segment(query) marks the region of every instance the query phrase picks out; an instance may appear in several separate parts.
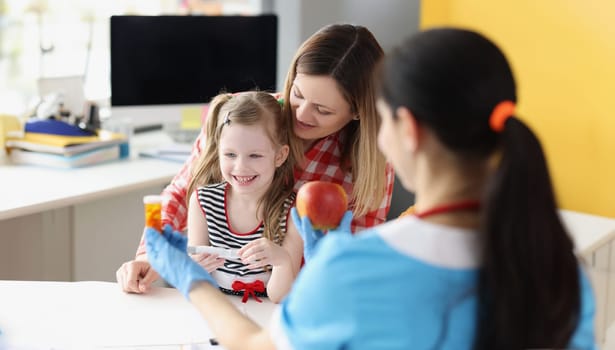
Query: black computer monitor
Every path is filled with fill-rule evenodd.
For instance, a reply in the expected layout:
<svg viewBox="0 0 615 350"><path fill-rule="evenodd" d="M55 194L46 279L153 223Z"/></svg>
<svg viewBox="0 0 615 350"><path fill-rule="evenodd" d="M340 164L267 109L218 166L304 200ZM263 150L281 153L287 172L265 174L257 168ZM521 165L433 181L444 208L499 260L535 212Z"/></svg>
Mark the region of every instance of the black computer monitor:
<svg viewBox="0 0 615 350"><path fill-rule="evenodd" d="M179 118L178 110L184 106L203 104L222 91L234 92L254 89L274 91L276 87L277 47L277 17L273 15L245 16L112 16L110 24L111 88L111 105L112 117L130 117L136 125L159 124Z"/></svg>

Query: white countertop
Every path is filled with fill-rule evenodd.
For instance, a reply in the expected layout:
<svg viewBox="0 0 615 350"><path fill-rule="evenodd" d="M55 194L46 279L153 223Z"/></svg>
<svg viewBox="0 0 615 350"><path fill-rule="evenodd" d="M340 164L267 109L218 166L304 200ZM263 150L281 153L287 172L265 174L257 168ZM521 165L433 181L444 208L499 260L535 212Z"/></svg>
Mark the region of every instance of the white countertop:
<svg viewBox="0 0 615 350"><path fill-rule="evenodd" d="M213 336L207 324L197 311L176 289L155 287L150 293L142 295L123 293L115 282L49 282L27 281L0 281L0 348L13 349L158 349L223 349L219 346L211 347L208 340ZM267 326L275 305L265 298L259 303L252 299L243 304L240 297L228 296L229 300L242 312L262 326Z"/></svg>

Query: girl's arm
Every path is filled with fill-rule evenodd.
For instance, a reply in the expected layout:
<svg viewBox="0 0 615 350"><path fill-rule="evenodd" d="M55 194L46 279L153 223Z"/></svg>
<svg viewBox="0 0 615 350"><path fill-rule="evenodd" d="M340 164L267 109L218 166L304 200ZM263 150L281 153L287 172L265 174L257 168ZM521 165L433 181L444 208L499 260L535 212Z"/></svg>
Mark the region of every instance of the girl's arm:
<svg viewBox="0 0 615 350"><path fill-rule="evenodd" d="M287 220L287 231L286 236L282 245L282 249L286 252L288 259L286 262L278 265L273 265L271 276L267 286L267 292L269 297L272 302L277 303L281 302L288 293L300 269L301 261L303 254L303 242L292 220Z"/></svg>
<svg viewBox="0 0 615 350"><path fill-rule="evenodd" d="M187 226L188 230L187 237L188 235L188 245L210 245L207 224L205 214L198 200L197 191L194 191L191 195L188 210Z"/></svg>
<svg viewBox="0 0 615 350"><path fill-rule="evenodd" d="M210 245L208 229L205 214L198 200L197 190L191 194L188 210L188 234L188 245ZM202 254L192 254L190 257L210 273L223 266L225 261L223 258L219 258L217 254L200 253Z"/></svg>
<svg viewBox="0 0 615 350"><path fill-rule="evenodd" d="M279 303L286 295L289 291L298 273L300 267L303 249L303 243L299 234L291 220L287 220L287 233L282 246L278 245L264 237L251 242L240 249L238 253L244 263L250 269L254 269L269 265L273 267L270 279L267 285L267 292L269 297L272 302Z"/></svg>
<svg viewBox="0 0 615 350"><path fill-rule="evenodd" d="M218 341L228 349L275 349L274 344L268 332L255 323L249 318L245 316L229 301L227 297L218 291L217 288L206 282L199 282L194 284L189 294L190 300L199 311L208 324L213 334L215 334Z"/></svg>

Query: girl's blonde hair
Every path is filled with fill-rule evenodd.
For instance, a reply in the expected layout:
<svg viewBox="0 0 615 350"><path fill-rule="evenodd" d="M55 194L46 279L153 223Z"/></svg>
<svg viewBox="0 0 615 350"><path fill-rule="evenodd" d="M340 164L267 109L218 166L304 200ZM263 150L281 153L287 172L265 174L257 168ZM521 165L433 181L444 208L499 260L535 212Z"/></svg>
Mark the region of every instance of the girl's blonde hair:
<svg viewBox="0 0 615 350"><path fill-rule="evenodd" d="M292 148L291 131L288 118L283 118L279 102L270 94L265 92L251 91L235 95L227 94L221 94L213 98L209 108L206 123L206 146L200 157L192 168L192 176L188 188L188 194L192 193L199 187L224 181L221 172L219 162L219 147L220 137L224 126L228 124L253 125L263 125L271 141L277 148L287 145ZM280 230L282 220L286 220L285 209L284 205L287 198L292 194L294 185L293 170L297 160L290 151L288 156L283 164L276 168L273 179L268 191L259 201L257 210L263 209L264 237L280 245L283 241L286 234Z"/></svg>
<svg viewBox="0 0 615 350"><path fill-rule="evenodd" d="M290 103L290 96L294 80L297 74L328 76L334 79L351 108L351 113L359 118L348 123L344 128L341 165L344 170L352 173L354 187L351 199L354 203L354 215L361 216L379 207L386 193L386 162L377 145L377 136L380 123L375 104L376 94L372 76L374 69L383 56L384 52L370 31L364 27L347 24L335 24L324 27L304 42L297 52L291 64L286 80L284 92L284 107L283 112L288 120L294 120ZM304 153L300 142L295 142L291 152L298 159L302 159Z"/></svg>

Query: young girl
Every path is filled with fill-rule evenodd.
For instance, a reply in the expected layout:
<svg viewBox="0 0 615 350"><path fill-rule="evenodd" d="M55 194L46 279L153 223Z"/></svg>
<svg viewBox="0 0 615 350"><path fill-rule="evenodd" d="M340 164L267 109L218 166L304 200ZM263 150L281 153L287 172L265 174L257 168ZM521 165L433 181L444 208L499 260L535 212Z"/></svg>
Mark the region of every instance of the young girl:
<svg viewBox="0 0 615 350"><path fill-rule="evenodd" d="M302 255L302 241L291 221L287 222L289 210L294 205L293 180L293 168L296 160L289 153L290 142L289 135L290 127L283 117L277 100L266 92L247 92L236 95L223 94L214 98L211 104L206 126L208 143L206 148L192 170L192 180L189 185L188 241L190 245L207 245L238 250L239 259L224 259L215 254L197 254L192 257L211 273L224 293L244 295L244 302L250 294L256 298L268 295L272 301L279 302L288 291L298 272Z"/></svg>
<svg viewBox="0 0 615 350"><path fill-rule="evenodd" d="M289 294L274 315L267 330L256 326L210 284L211 277L187 256L181 235L147 232L147 253L153 267L172 284L179 286L206 319L219 342L227 349L571 349L596 349L593 331L595 305L589 280L575 256L574 246L559 217L546 162L538 139L522 120L515 117L516 89L514 78L506 58L496 45L475 31L442 28L418 33L385 60L382 78L382 98L377 103L382 119L378 144L392 163L403 186L417 195L414 214L354 235L330 231L318 244L315 256L302 270ZM303 218L300 229L309 227Z"/></svg>

